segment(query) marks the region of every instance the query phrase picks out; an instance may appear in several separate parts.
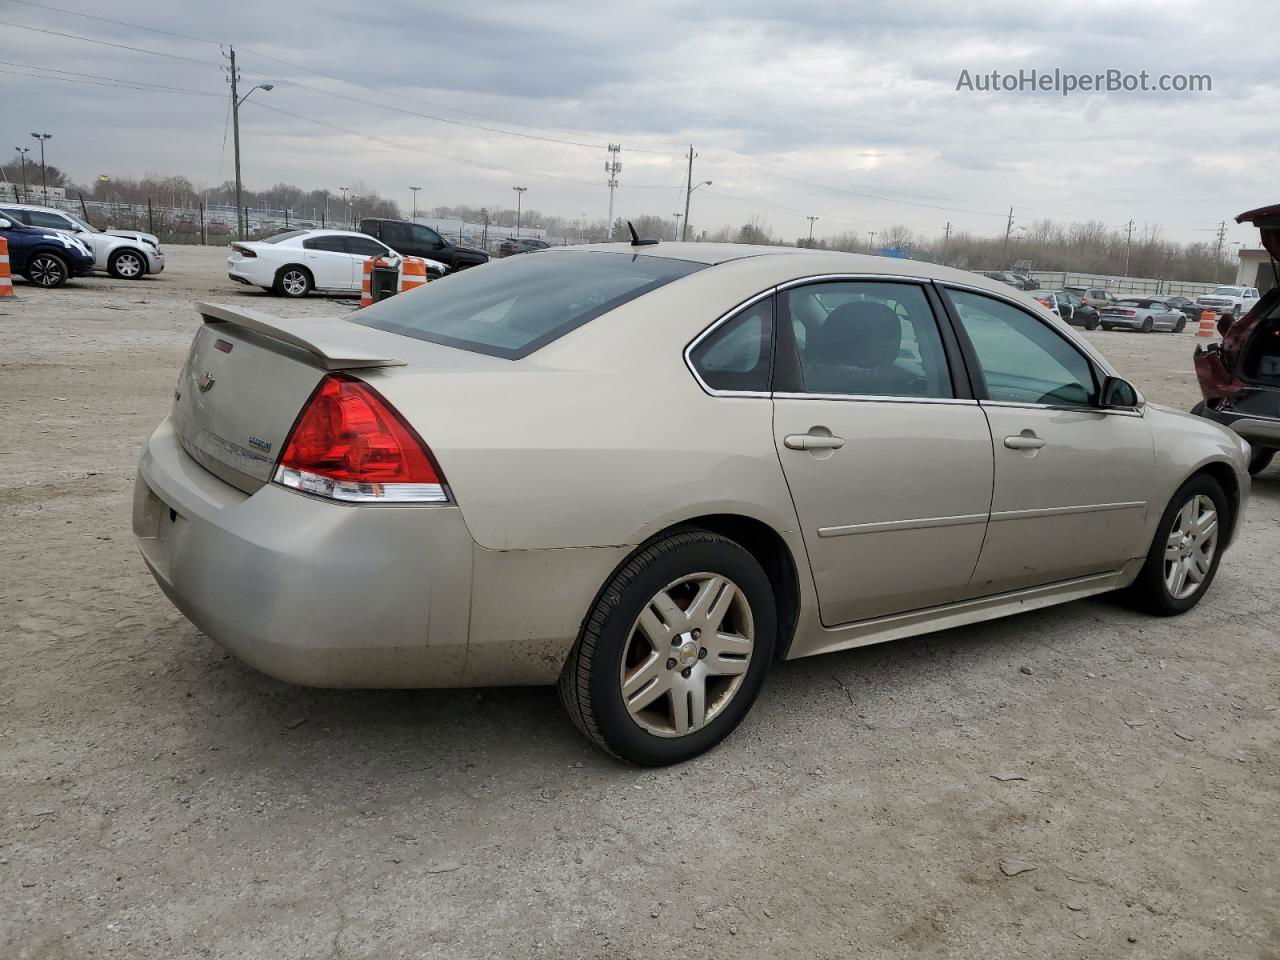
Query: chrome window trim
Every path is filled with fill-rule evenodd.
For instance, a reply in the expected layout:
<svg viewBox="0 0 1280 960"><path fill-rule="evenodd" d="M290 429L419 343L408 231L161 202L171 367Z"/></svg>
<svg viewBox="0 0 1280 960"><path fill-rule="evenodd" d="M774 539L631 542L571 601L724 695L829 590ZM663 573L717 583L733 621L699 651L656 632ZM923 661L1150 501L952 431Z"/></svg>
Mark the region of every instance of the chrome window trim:
<svg viewBox="0 0 1280 960"><path fill-rule="evenodd" d="M867 395L777 392L772 395L775 399L868 402L911 403L957 405L978 405L979 401L969 398L942 398L884 395Z"/></svg>
<svg viewBox="0 0 1280 960"><path fill-rule="evenodd" d="M778 287L771 287L756 294L732 308L709 325L686 346L682 355L686 366L703 391L713 397L769 398L773 395L767 391L720 390L710 387L701 376L692 360L691 355L698 345L714 333L719 328L733 319L740 313L777 292ZM776 328L776 314L773 320Z"/></svg>
<svg viewBox="0 0 1280 960"><path fill-rule="evenodd" d="M1111 415L1144 418L1144 410L1140 408L1106 408L1090 406L1063 404L1039 404L1032 402L1022 402L983 400L978 402L984 406L1003 408L1037 410L1048 410L1062 412L1084 412L1101 415Z"/></svg>
<svg viewBox="0 0 1280 960"><path fill-rule="evenodd" d="M852 281L883 282L899 282L912 283L923 286L930 284L933 280L927 277L887 274L836 273L816 275L790 280L779 284L775 289L780 291L798 286L818 283Z"/></svg>

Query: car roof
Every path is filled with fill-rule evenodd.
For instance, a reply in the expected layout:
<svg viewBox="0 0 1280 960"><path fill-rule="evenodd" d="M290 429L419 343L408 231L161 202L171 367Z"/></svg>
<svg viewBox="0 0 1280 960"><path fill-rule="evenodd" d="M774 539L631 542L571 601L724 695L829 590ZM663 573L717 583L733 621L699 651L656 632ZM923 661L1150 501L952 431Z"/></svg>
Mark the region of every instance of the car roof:
<svg viewBox="0 0 1280 960"><path fill-rule="evenodd" d="M43 212L56 213L74 217L78 215L73 212L60 209L55 207L43 205L19 203L13 203L5 201L0 201L0 205L8 209L16 209Z"/></svg>

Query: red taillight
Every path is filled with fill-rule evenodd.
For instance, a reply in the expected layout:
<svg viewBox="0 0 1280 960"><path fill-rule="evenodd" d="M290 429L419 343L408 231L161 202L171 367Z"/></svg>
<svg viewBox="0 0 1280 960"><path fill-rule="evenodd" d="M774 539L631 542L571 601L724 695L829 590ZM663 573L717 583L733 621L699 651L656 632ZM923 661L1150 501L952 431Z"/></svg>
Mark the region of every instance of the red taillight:
<svg viewBox="0 0 1280 960"><path fill-rule="evenodd" d="M1124 316L1131 317L1136 316L1136 312L1132 310L1118 310L1117 313Z"/></svg>
<svg viewBox="0 0 1280 960"><path fill-rule="evenodd" d="M368 384L344 374L328 374L316 388L291 431L274 475L275 481L294 489L343 501L395 503L449 501L444 482L425 443L381 395Z"/></svg>
<svg viewBox="0 0 1280 960"><path fill-rule="evenodd" d="M1039 303L1047 308L1052 309L1052 304L1050 300L1042 298L1036 298Z"/></svg>
<svg viewBox="0 0 1280 960"><path fill-rule="evenodd" d="M244 258L256 258L257 254L253 250L238 244L232 244L232 249Z"/></svg>

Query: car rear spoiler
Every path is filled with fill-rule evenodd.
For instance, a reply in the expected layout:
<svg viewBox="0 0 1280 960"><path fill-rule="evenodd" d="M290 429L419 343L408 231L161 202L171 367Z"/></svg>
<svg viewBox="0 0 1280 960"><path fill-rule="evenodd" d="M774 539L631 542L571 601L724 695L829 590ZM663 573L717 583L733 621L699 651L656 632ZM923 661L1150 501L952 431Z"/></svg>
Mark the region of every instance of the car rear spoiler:
<svg viewBox="0 0 1280 960"><path fill-rule="evenodd" d="M200 302L195 305L206 325L225 323L243 328L301 349L315 356L326 370L355 369L406 365L406 361L371 352L358 346L361 329L340 318L285 319L250 309Z"/></svg>
<svg viewBox="0 0 1280 960"><path fill-rule="evenodd" d="M1259 229L1263 246L1271 255L1274 260L1280 261L1280 203L1244 212L1235 218L1237 223L1250 222Z"/></svg>

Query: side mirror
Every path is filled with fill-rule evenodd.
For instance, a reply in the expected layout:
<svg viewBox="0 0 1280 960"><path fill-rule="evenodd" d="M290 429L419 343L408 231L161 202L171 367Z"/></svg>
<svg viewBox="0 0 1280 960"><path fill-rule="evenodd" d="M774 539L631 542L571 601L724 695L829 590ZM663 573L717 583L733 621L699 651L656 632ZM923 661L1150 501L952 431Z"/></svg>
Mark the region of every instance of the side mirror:
<svg viewBox="0 0 1280 960"><path fill-rule="evenodd" d="M1140 399L1137 390L1127 381L1119 377L1107 376L1104 381L1101 389L1099 405L1105 409L1131 409L1140 406Z"/></svg>

